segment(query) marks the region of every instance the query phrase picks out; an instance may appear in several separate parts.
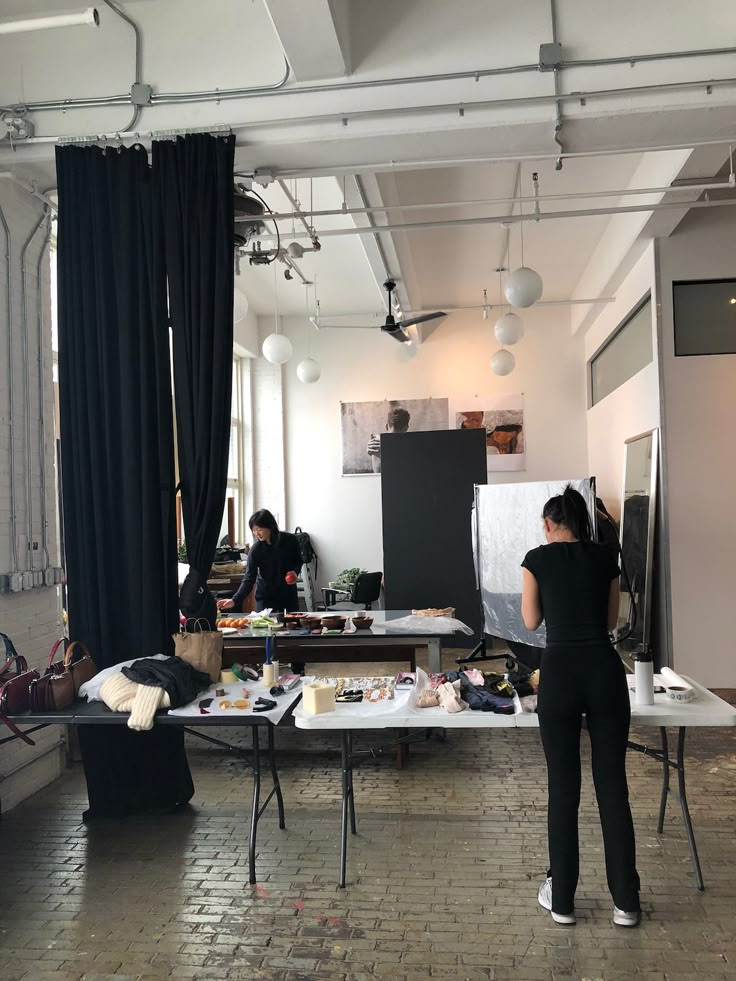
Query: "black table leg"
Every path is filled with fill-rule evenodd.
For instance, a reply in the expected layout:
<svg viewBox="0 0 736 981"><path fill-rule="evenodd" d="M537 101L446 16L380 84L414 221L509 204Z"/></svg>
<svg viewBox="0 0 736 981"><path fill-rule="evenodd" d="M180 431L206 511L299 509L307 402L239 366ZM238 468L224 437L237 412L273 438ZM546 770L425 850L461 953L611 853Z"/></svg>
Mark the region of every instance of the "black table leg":
<svg viewBox="0 0 736 981"><path fill-rule="evenodd" d="M660 727L662 751L663 779L662 786L659 815L657 827L658 834L662 834L664 829L664 823L667 801L669 792L670 764L668 750L668 741L666 728Z"/></svg>
<svg viewBox="0 0 736 981"><path fill-rule="evenodd" d="M349 783L349 807L351 832L354 836L357 832L355 813L354 791L353 782L352 749L352 733L348 731L348 753L349 765L348 769L349 775L348 779Z"/></svg>
<svg viewBox="0 0 736 981"><path fill-rule="evenodd" d="M677 764L679 798L691 855L692 862L698 890L704 892L704 882L687 800L684 763L684 751L686 731L686 727L680 727L678 735Z"/></svg>
<svg viewBox="0 0 736 981"><path fill-rule="evenodd" d="M251 821L249 839L249 884L256 884L256 839L260 805L260 784L261 776L258 726L251 726L254 782Z"/></svg>
<svg viewBox="0 0 736 981"><path fill-rule="evenodd" d="M275 757L275 741L274 726L268 725L268 745L269 759L272 779L276 794L278 814L279 828L283 830L285 827L285 819L283 798Z"/></svg>
<svg viewBox="0 0 736 981"><path fill-rule="evenodd" d="M345 888L346 880L348 818L350 817L351 829L355 834L355 821L352 783L353 779L352 768L352 737L348 730L343 730L341 738L342 742L342 804L341 827L340 864L338 888Z"/></svg>

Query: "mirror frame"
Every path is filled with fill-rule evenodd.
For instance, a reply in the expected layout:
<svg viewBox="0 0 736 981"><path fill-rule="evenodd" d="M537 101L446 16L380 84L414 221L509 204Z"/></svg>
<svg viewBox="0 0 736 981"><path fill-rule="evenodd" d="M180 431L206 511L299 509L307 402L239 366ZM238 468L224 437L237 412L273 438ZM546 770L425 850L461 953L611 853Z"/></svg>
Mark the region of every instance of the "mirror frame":
<svg viewBox="0 0 736 981"><path fill-rule="evenodd" d="M624 519L624 508L626 500L626 476L630 445L648 437L652 439L651 469L650 480L647 537L647 552L645 566L645 579L643 599L640 595L637 611L637 617L641 617L642 633L642 645L646 651L650 650L652 615L652 586L654 551L654 541L657 499L659 456L659 429L655 428L636 435L625 440L625 447L622 486L621 502L620 543L623 551L625 530Z"/></svg>

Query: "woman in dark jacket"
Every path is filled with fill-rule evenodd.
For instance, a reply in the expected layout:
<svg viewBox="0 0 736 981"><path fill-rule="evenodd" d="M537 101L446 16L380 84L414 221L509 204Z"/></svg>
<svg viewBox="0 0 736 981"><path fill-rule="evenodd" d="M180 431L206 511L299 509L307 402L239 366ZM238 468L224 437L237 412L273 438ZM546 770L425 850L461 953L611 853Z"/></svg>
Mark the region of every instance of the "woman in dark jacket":
<svg viewBox="0 0 736 981"><path fill-rule="evenodd" d="M619 597L618 564L611 551L593 541L589 513L583 497L568 485L563 494L549 499L542 512L547 545L529 551L523 562L522 615L527 628L534 630L545 620L548 640L541 659L538 716L548 772L548 827L550 870L539 891L539 902L558 924L575 924L574 900L578 877L578 813L581 785L580 734L584 716L591 743L593 776L603 834L608 885L614 901L613 922L620 927L636 927L640 920L639 881L635 861L635 843L626 776L626 756L630 717L630 702L623 663L610 642L608 631L616 625Z"/></svg>
<svg viewBox="0 0 736 981"><path fill-rule="evenodd" d="M244 598L249 596L255 585L256 610L260 611L269 608L275 611L295 611L298 607L298 596L296 580L302 564L298 543L295 535L279 530L276 520L270 511L263 509L253 514L249 520L249 526L256 540L248 555L246 570L238 589L231 599L218 602L219 609L241 608Z"/></svg>

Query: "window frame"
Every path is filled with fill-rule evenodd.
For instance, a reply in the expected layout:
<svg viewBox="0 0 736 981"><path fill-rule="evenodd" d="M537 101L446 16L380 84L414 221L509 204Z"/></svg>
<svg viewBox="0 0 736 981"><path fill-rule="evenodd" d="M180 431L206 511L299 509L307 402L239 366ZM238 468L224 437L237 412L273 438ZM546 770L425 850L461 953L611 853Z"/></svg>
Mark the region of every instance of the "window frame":
<svg viewBox="0 0 736 981"><path fill-rule="evenodd" d="M672 336L674 356L683 358L690 357L708 357L736 355L736 343L733 351L678 352L677 337L677 325L675 295L675 288L679 286L702 286L722 284L732 284L736 296L736 277L717 277L712 279L672 280Z"/></svg>
<svg viewBox="0 0 736 981"><path fill-rule="evenodd" d="M635 304L612 332L588 360L588 408L591 409L601 403L642 370L655 360L656 350L654 334L650 324L652 351L652 357L635 372L600 398L595 399L593 373L595 364L605 353L644 308L648 303L651 307L652 299L652 290L647 290L640 300Z"/></svg>

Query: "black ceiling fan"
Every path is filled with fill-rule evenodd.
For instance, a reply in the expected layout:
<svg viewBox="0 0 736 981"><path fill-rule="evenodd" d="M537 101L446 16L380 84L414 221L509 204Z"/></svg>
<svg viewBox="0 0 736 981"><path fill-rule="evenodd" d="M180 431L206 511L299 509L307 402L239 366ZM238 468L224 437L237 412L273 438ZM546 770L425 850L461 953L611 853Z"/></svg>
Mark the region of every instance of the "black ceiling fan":
<svg viewBox="0 0 736 981"><path fill-rule="evenodd" d="M408 327L446 316L445 312L439 311L414 317L406 318L397 321L392 313L393 305L393 292L396 286L395 281L388 280L383 284L388 294L388 312L384 324L379 328L401 343L409 342L410 338L406 331Z"/></svg>

